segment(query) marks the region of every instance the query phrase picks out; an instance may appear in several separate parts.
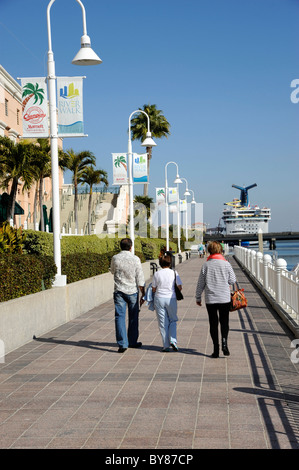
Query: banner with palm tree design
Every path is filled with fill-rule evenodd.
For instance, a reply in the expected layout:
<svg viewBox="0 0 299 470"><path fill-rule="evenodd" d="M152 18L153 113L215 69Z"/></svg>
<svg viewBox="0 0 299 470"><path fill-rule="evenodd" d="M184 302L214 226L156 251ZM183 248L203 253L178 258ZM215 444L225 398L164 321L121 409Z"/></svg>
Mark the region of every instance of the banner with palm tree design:
<svg viewBox="0 0 299 470"><path fill-rule="evenodd" d="M113 165L113 185L119 185L126 184L128 183L127 168L127 154L125 153L112 153Z"/></svg>
<svg viewBox="0 0 299 470"><path fill-rule="evenodd" d="M23 137L28 138L38 138L49 137L48 120L48 106L47 93L46 78L42 78L21 78L22 96L22 106L23 128Z"/></svg>

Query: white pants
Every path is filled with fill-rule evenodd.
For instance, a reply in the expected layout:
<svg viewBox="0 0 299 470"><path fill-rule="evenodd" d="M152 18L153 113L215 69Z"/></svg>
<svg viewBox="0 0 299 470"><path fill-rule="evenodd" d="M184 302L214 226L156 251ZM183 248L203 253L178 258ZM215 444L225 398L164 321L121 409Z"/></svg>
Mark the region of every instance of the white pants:
<svg viewBox="0 0 299 470"><path fill-rule="evenodd" d="M158 322L163 344L163 348L169 348L172 343L177 343L177 323L178 319L177 314L177 298L169 298L159 297L155 296L154 301L155 308L157 316Z"/></svg>

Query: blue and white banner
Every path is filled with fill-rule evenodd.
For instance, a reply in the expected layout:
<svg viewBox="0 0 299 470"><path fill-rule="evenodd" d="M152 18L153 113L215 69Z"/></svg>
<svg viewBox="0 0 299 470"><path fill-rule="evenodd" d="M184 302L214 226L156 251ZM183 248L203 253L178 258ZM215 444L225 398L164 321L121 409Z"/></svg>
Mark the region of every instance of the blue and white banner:
<svg viewBox="0 0 299 470"><path fill-rule="evenodd" d="M170 213L177 212L177 206L178 192L176 187L171 187L169 188L168 189L168 195L169 211Z"/></svg>
<svg viewBox="0 0 299 470"><path fill-rule="evenodd" d="M57 77L57 97L58 119L58 133L59 137L71 137L84 136L83 113L83 77Z"/></svg>
<svg viewBox="0 0 299 470"><path fill-rule="evenodd" d="M138 154L134 153L133 156L133 183L140 183L144 184L148 183L148 157L147 153L145 154Z"/></svg>

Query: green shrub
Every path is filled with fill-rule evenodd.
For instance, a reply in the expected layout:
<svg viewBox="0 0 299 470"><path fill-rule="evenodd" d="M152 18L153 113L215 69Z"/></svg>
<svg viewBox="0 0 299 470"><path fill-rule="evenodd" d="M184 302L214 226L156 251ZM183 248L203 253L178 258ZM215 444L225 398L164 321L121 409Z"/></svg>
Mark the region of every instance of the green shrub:
<svg viewBox="0 0 299 470"><path fill-rule="evenodd" d="M66 275L68 284L74 282L92 277L108 272L110 267L112 257L117 253L111 252L109 253L104 253L100 254L96 253L79 253L62 256L62 262L61 260L62 268L62 273ZM143 263L145 260L143 253L135 253L141 260Z"/></svg>
<svg viewBox="0 0 299 470"><path fill-rule="evenodd" d="M44 255L53 257L53 233L42 232L31 230L25 230L26 238L24 245L24 251L29 254L40 255L44 256Z"/></svg>
<svg viewBox="0 0 299 470"><path fill-rule="evenodd" d="M1 302L26 295L36 293L46 288L51 287L56 271L56 267L52 258L46 257L38 257L34 255L18 254L0 254L0 283L1 287L0 292L0 300Z"/></svg>
<svg viewBox="0 0 299 470"><path fill-rule="evenodd" d="M4 222L0 228L0 253L22 253L25 240L26 236L20 227L19 229L12 228L8 222Z"/></svg>
<svg viewBox="0 0 299 470"><path fill-rule="evenodd" d="M71 283L74 282L101 274L109 271L111 259L114 253L107 253L103 254L95 253L76 253L74 254L70 254L63 256L61 261L62 269L62 273L67 276L67 283Z"/></svg>

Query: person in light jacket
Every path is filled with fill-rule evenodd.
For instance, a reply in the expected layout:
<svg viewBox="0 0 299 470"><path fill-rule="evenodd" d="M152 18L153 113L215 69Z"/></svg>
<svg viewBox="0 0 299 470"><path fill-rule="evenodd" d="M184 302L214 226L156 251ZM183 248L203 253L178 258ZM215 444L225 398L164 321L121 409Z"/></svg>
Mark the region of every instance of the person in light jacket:
<svg viewBox="0 0 299 470"><path fill-rule="evenodd" d="M170 255L165 254L160 260L160 265L162 269L157 271L154 275L152 282L152 291L154 295L154 305L156 312L163 345L162 352L167 352L171 350L170 346L174 351L178 351L177 340L177 323L178 319L177 314L177 301L174 287L175 283L175 275L176 277L176 282L180 290L182 289L182 282L178 274L175 270L170 269L172 264Z"/></svg>
<svg viewBox="0 0 299 470"><path fill-rule="evenodd" d="M209 243L208 248L210 255L202 267L198 280L196 291L196 304L202 306L202 295L205 290L205 299L207 311L209 316L210 334L213 342L214 350L211 357L215 358L219 358L219 343L218 324L220 321L220 325L222 340L222 350L224 355L230 355L227 342L229 330L229 311L231 299L231 286L236 283L236 276L230 263L226 260L222 254L222 245L218 242L214 241Z"/></svg>
<svg viewBox="0 0 299 470"><path fill-rule="evenodd" d="M111 262L110 271L114 276L114 293L115 315L115 321L116 339L119 347L118 352L123 354L128 348L140 348L142 343L138 342L139 330L139 308L144 302L143 297L145 293L145 284L143 271L140 259L131 252L132 248L132 240L128 238L123 238L120 243L121 252L113 256ZM128 331L126 331L126 309L128 306ZM139 303L139 289L142 295Z"/></svg>

